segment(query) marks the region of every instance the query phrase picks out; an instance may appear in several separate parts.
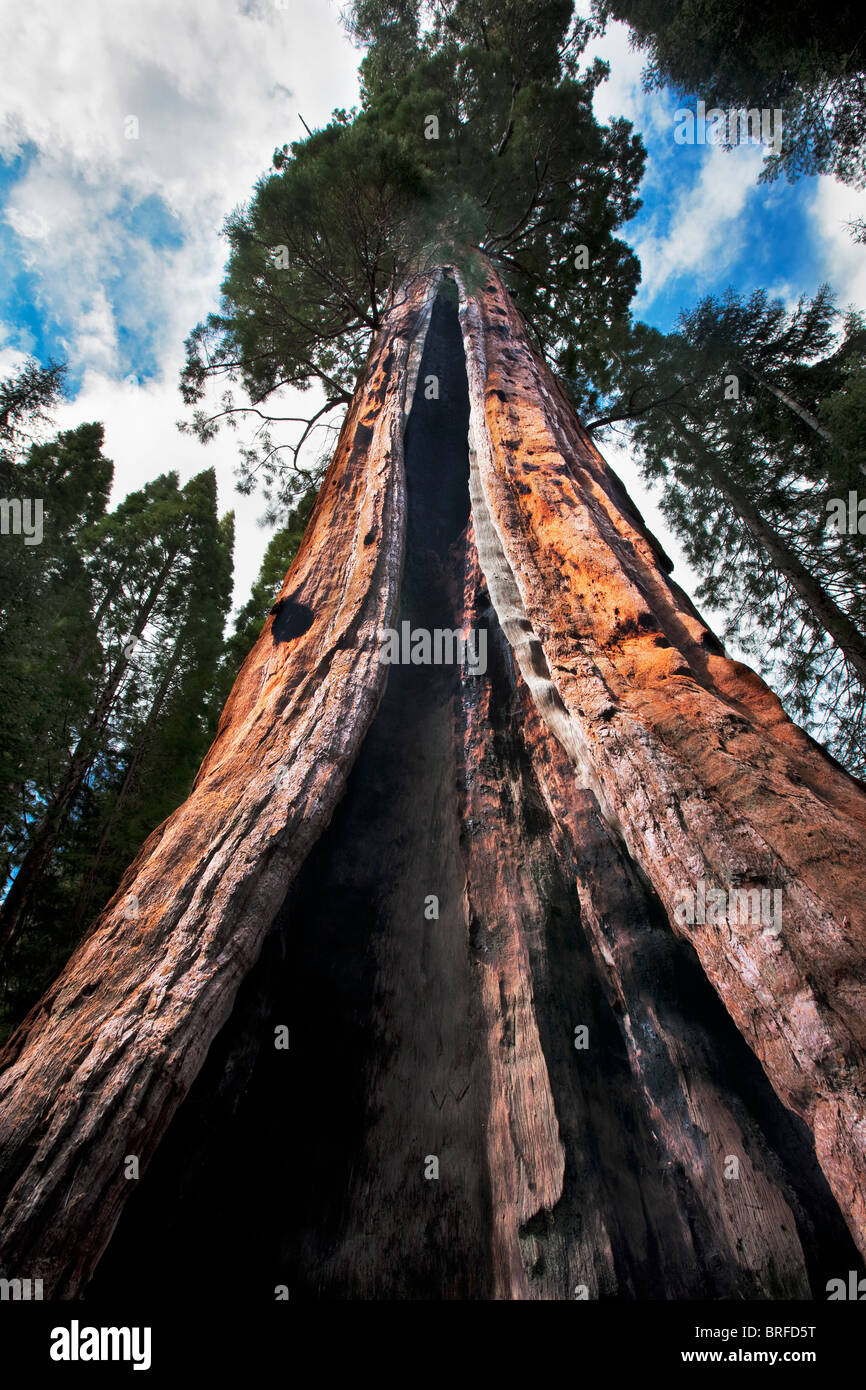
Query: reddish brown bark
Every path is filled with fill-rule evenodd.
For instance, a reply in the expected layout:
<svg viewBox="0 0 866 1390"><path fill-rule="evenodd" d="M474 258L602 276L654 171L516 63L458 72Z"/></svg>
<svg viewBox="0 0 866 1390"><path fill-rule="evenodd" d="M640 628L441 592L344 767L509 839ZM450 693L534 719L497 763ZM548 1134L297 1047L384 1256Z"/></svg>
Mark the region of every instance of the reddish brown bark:
<svg viewBox="0 0 866 1390"><path fill-rule="evenodd" d="M387 312L280 605L240 674L190 798L146 843L111 904L0 1059L2 1273L41 1278L56 1297L85 1288L130 1195L122 1159L137 1153L145 1171L217 1037L230 1056L233 1004L244 976L269 989L255 963L264 938L294 942L302 990L323 993L296 1007L310 1038L304 1097L328 1085L320 1149L310 1142L296 1272L314 1296L564 1298L583 1285L592 1297L807 1297L836 1215L801 1126L776 1103L753 1053L783 1103L812 1129L819 1161L854 1239L866 1250L864 935L854 870L866 858L866 793L786 718L777 699L749 669L728 659L669 573L665 558L533 348L496 275L460 310L468 381L471 519L435 503L448 492L458 387L443 396L442 439L404 475L404 425L437 277L418 278ZM380 632L401 616L487 630L491 666L485 676L390 669L378 662ZM782 889L782 933L676 920L681 895L703 879L709 886ZM364 1054L316 1074L314 1057L352 1014ZM346 930L359 893L371 906L363 930ZM441 1157L439 1180L423 1180L426 1155ZM441 899L440 919L424 919L425 895ZM588 1050L573 1047L576 1027L589 1027ZM130 1244L123 1222L112 1245Z"/></svg>
<svg viewBox="0 0 866 1390"><path fill-rule="evenodd" d="M476 453L474 511L491 596L540 709L598 800L604 817L656 889L673 924L681 893L701 880L724 888L769 886L784 892L784 925L780 936L711 925L674 925L693 943L704 969L783 1100L812 1126L819 1159L861 1250L866 1251L866 1113L864 1107L866 1020L866 928L858 886L866 839L866 794L786 717L778 700L748 668L726 657L685 596L669 578L659 552L544 364L533 351L495 275L483 295L465 308L465 330Z"/></svg>

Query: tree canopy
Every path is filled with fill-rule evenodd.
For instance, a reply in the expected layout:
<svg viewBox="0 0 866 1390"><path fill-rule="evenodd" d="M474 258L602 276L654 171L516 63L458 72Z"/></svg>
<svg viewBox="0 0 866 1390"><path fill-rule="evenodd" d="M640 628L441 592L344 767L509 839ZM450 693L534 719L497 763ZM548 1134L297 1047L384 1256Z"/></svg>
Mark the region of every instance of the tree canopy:
<svg viewBox="0 0 866 1390"><path fill-rule="evenodd" d="M338 111L325 129L275 151L272 170L260 179L249 205L235 211L226 224L230 253L220 309L189 337L182 389L200 439L208 440L220 424L250 413L259 421L259 438L241 452L240 486L249 490L261 481L276 513L305 491L309 478L299 451L351 394L385 304L404 278L432 264L455 262L472 283L481 274L480 253L495 259L538 344L566 381L576 404L589 406L599 398L612 362L607 344L624 324L639 278L639 262L615 231L639 209L636 191L645 161L642 144L624 119L601 126L592 113L593 94L608 72L599 60L581 72L580 59L593 27L573 17L571 0L503 0L423 6L419 3L360 0L347 19L356 39L367 46L361 66L361 106L350 113ZM314 383L320 390L316 408L303 420L288 419L265 405L281 386L306 390ZM291 444L274 441L274 425L298 424ZM207 388L220 381L225 388L216 411L204 403Z"/></svg>
<svg viewBox="0 0 866 1390"><path fill-rule="evenodd" d="M5 530L0 547L0 959L0 1035L4 1035L62 963L89 922L109 897L141 842L183 799L214 733L224 699L224 628L231 596L233 516L217 517L216 479L210 469L181 486L176 472L161 475L108 510L114 465L103 453L103 427L95 421L49 436L51 412L62 390L62 366L28 363L0 384L0 495L45 507L39 537Z"/></svg>

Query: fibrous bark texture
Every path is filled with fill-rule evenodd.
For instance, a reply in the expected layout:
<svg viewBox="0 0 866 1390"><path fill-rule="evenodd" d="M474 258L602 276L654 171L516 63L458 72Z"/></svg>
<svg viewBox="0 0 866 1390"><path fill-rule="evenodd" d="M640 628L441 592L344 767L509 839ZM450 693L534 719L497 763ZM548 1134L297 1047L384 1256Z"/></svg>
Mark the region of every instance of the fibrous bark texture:
<svg viewBox="0 0 866 1390"><path fill-rule="evenodd" d="M166 1281L304 1298L773 1298L817 1295L866 1251L864 924L854 872L866 858L866 793L786 718L777 699L749 669L729 659L670 575L670 565L538 355L495 273L470 297L450 271L414 278L388 308L301 548L260 640L241 672L190 798L149 840L81 947L0 1056L0 1267L5 1275L42 1278L53 1297L166 1290ZM487 666L382 664L382 631L483 633ZM739 890L763 892L779 914L742 920Z"/></svg>

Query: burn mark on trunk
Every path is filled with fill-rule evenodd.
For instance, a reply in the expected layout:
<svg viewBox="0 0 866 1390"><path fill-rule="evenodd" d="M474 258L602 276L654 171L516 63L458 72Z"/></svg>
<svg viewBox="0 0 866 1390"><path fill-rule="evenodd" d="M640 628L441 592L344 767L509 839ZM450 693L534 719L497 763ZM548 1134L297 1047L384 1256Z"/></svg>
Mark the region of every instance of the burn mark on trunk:
<svg viewBox="0 0 866 1390"><path fill-rule="evenodd" d="M276 602L269 611L274 619L271 629L274 645L290 641L302 635L309 630L314 620L314 614L311 608L305 604L297 601L293 598L287 597Z"/></svg>

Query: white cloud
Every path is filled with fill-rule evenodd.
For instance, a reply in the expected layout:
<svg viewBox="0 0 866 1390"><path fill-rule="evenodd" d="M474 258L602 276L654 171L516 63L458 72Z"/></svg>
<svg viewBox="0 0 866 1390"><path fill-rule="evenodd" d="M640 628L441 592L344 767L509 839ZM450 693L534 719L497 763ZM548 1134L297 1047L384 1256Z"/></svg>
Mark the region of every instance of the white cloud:
<svg viewBox="0 0 866 1390"><path fill-rule="evenodd" d="M316 0L293 0L289 10L268 4L238 6L230 0L140 0L134 5L106 5L103 0L80 0L64 14L52 0L32 0L26 5L5 7L0 22L0 46L15 58L4 71L4 128L0 128L0 149L19 153L26 141L35 141L41 151L61 154L76 167L89 169L97 182L109 172L150 192L156 186L184 213L208 199L223 206L244 191L266 163L274 145L301 130L295 113L301 109L310 125L325 121L332 106L353 100L357 54L341 32L337 6ZM124 139L124 120L134 114L140 122L140 139Z"/></svg>
<svg viewBox="0 0 866 1390"><path fill-rule="evenodd" d="M115 326L111 309L103 287L97 285L90 299L89 307L82 315L78 324L77 339L77 348L82 359L109 372L116 366L117 349Z"/></svg>
<svg viewBox="0 0 866 1390"><path fill-rule="evenodd" d="M866 309L866 246L853 242L845 224L859 218L866 218L866 190L856 190L824 176L817 180L811 211L817 228L820 263L817 269L821 279L828 281L837 294L840 307L845 308L850 304Z"/></svg>
<svg viewBox="0 0 866 1390"><path fill-rule="evenodd" d="M642 264L642 281L636 307L641 312L662 291L682 277L689 277L691 293L714 280L742 254L749 235L749 223L744 211L747 199L755 193L755 181L764 156L761 149L744 146L728 152L716 147L703 149L697 178L687 186L679 188L669 203L658 206L648 225L636 232L634 242Z"/></svg>
<svg viewBox="0 0 866 1390"><path fill-rule="evenodd" d="M617 117L626 117L643 137L648 150L648 158L642 191L646 193L657 181L661 183L660 162L657 157L658 146L672 143L676 100L668 91L644 90L642 74L647 60L647 53L632 46L629 27L623 23L611 22L601 37L593 40L586 49L585 63L601 56L610 66L609 78L596 89L593 105L594 114L599 121L607 122Z"/></svg>
<svg viewBox="0 0 866 1390"><path fill-rule="evenodd" d="M652 101L643 90L641 74L645 63L645 56L631 46L629 29L624 23L615 22L608 25L605 34L588 45L583 61L586 65L598 56L610 64L610 76L597 90L594 100L594 111L598 119L605 122L622 115L644 129L645 120Z"/></svg>
<svg viewBox="0 0 866 1390"><path fill-rule="evenodd" d="M15 374L24 366L26 359L26 352L15 346L9 340L11 334L8 326L0 322L0 380Z"/></svg>

